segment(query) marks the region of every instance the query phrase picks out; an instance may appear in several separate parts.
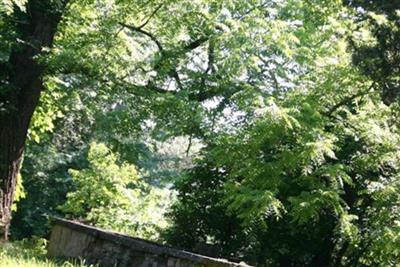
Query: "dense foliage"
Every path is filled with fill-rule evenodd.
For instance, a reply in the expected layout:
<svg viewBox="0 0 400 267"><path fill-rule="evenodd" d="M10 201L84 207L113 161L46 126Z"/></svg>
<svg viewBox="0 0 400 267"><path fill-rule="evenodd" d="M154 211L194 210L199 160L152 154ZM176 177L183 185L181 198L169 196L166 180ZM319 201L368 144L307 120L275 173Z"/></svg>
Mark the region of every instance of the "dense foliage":
<svg viewBox="0 0 400 267"><path fill-rule="evenodd" d="M274 96L266 97L258 102L253 116L239 129L222 133L208 146L194 170L185 174L183 180L176 183L179 202L174 205L171 216L175 224L167 234L167 240L179 246L194 249L199 242L209 242L216 245L216 250L222 256L243 257L257 265L304 266L392 266L399 262L399 210L398 150L399 141L396 103L389 108L381 101L382 89L378 81L363 76L364 68L359 70L351 65L348 51L336 49L344 44L336 39L327 48L324 54L313 62L309 60L306 67L312 70L297 80L295 86L281 98ZM347 24L345 18L330 22L346 37L346 29L358 28L349 34L355 43L367 46L373 37L365 38L369 30L357 24ZM330 46L336 54L327 55ZM361 50L357 49L354 58ZM369 62L369 66L378 66Z"/></svg>
<svg viewBox="0 0 400 267"><path fill-rule="evenodd" d="M379 85L383 101L389 105L397 100L400 92L399 76L400 72L399 66L400 66L399 46L400 38L400 25L399 16L400 2L396 1L376 1L354 0L345 0L346 4L357 8L357 16L356 20L360 27L363 25L368 25L368 32L364 32L369 35L371 41L366 43L360 43L356 41L351 42L354 50L353 59L354 63L360 67L362 71L372 79Z"/></svg>
<svg viewBox="0 0 400 267"><path fill-rule="evenodd" d="M160 229L165 228L167 223L163 217L164 212L167 207L169 195L168 191L150 187L150 186L139 178L135 166L125 163L118 165L116 156L103 144L92 143L88 153L88 158L89 164L88 168L81 170L70 170L69 172L74 182L76 189L68 193L66 203L61 206L60 209L76 218L80 219L86 222L105 228L109 228L133 235L150 239L156 239Z"/></svg>
<svg viewBox="0 0 400 267"><path fill-rule="evenodd" d="M266 108L265 114L251 125L234 135L222 135L204 156L193 173L188 173L182 182L177 183L179 201L171 212L175 223L170 241L178 245L194 248L196 243L207 240L220 246L225 256L245 256L253 262L260 264L322 266L356 266L360 264L375 266L389 266L397 263L399 256L399 216L399 182L398 178L399 138L397 126L393 119L396 111L390 109L380 102L379 97L357 99L357 106L343 107L327 114L330 108L319 105L324 101L313 94L304 96L296 94L292 100L290 96L279 105L271 101ZM232 250L229 245L237 246ZM334 96L323 95L330 98Z"/></svg>
<svg viewBox="0 0 400 267"><path fill-rule="evenodd" d="M15 58L33 46L34 54L25 55L41 70L34 79L42 88L39 103L31 103L35 111L26 134L24 160L15 198L17 203L12 226L12 237L19 238L33 235L46 236L51 216L61 216L151 239L158 239L189 250L246 261L257 266L396 266L400 260L400 161L399 102L399 26L400 6L394 1L332 0L309 1L305 0L179 0L155 1L111 0L69 1L6 0L0 2L0 69L0 137L6 137L13 124L12 115L19 103L12 92L28 90L15 81ZM44 19L37 14L53 14L59 15L51 48L31 38L29 25L39 17L45 24L53 18ZM0 146L0 161L12 140ZM0 209L3 225L7 223L7 214ZM3 181L16 182L15 176L10 175Z"/></svg>

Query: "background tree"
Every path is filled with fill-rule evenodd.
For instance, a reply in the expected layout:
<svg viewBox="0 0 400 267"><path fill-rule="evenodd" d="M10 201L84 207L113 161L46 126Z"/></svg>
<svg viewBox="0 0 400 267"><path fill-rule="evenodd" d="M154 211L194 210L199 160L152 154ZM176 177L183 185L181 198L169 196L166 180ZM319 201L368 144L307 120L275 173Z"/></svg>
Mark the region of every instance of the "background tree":
<svg viewBox="0 0 400 267"><path fill-rule="evenodd" d="M400 91L399 77L400 73L400 58L399 54L400 32L399 12L400 8L400 3L397 1L375 1L353 0L346 0L344 3L356 9L356 20L359 28L364 28L364 35L369 34L370 42L358 42L354 40L351 41L353 52L353 62L362 69L362 71L377 83L381 89L382 98L385 103L389 105L396 101Z"/></svg>
<svg viewBox="0 0 400 267"><path fill-rule="evenodd" d="M171 197L168 191L159 189L149 186L139 177L135 167L127 163L117 164L118 158L103 144L91 143L88 155L89 167L80 171L74 170L69 171L76 186L76 189L68 193L66 202L59 208L74 218L105 228L108 228L133 235L150 239L156 239L161 228L166 227L167 223L163 216L169 201L166 200Z"/></svg>

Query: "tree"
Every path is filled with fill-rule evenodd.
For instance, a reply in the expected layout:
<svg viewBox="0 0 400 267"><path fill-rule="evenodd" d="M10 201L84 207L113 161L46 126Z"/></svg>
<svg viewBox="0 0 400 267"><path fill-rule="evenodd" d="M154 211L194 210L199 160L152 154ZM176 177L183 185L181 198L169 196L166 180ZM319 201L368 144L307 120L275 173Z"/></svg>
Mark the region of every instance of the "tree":
<svg viewBox="0 0 400 267"><path fill-rule="evenodd" d="M247 133L251 135L260 115L266 107L265 99L276 99L277 104L294 111L297 105L314 105L313 98L331 108L324 113L333 114L343 106L352 108L355 101L370 93L368 82L347 65L346 40L352 37L355 13L343 7L342 1L279 1L243 0L149 1L72 1L65 10L66 1L27 1L27 12L21 12L16 8L3 14L1 21L1 40L6 52L1 55L1 104L0 135L2 142L0 149L1 176L4 181L1 215L5 232L8 228L13 191L29 122L43 88L62 96L49 107L58 106L55 114L73 112L66 104L67 99L77 99L78 106L87 108L90 119L88 125L70 127L69 134L86 126L95 133L83 142L111 140L106 144L115 149L125 147L145 128L153 139L166 140L172 136L188 136L189 148L195 139L211 146L218 134L244 134L240 138L245 139ZM312 131L318 126L308 123L306 114L300 118L291 114L282 117L292 122L299 120ZM42 125L41 109L31 126L30 137L38 141L35 130ZM351 81L357 88L354 95L345 81ZM297 136L289 136L296 146L300 142ZM277 153L287 148L277 143ZM345 92L334 86L339 80ZM55 37L54 49L47 49ZM311 92L305 101L302 92ZM265 194L264 199L274 199L272 195ZM321 94L330 95L330 99L321 98ZM58 115L49 119L51 125ZM305 141L309 137L300 131ZM330 115L323 117L330 122ZM358 44L364 40L352 40ZM58 24L63 13L65 18Z"/></svg>
<svg viewBox="0 0 400 267"><path fill-rule="evenodd" d="M171 212L175 224L169 235L173 243L192 250L198 240L204 239L216 245L221 245L223 255L230 256L230 247L221 244L242 244L233 252L244 256L258 266L300 266L389 266L398 262L399 256L399 188L399 140L398 125L392 116L397 113L397 107L389 108L381 102L378 88L372 93L369 81L347 68L340 70L338 65L332 71L334 80L348 76L341 81L352 81L347 87L339 82L333 87L330 79L322 78L310 92L292 92L283 101L269 100L263 112L249 125L233 133L222 134L206 152L199 166L187 175L183 182L177 182L178 196L179 201ZM232 225L240 230L232 232L228 230ZM188 222L184 220L187 216L192 219ZM333 102L337 95L340 100ZM264 228L254 227L261 224Z"/></svg>
<svg viewBox="0 0 400 267"><path fill-rule="evenodd" d="M117 124L128 131L142 127L145 120L150 118L167 135L186 135L204 139L212 134L219 113L236 100L236 96L242 92L253 99L266 93L271 81L288 74L282 67L291 63L289 46L296 46L296 40L288 29L295 27L289 23L273 23L273 12L266 21L262 20L267 9L274 9L280 3L253 1L181 1L151 2L144 4L140 2L120 1L116 4L111 1L73 1L66 10L67 1L30 1L26 2L26 13L16 8L1 15L1 37L5 51L1 58L1 105L0 132L1 142L0 153L2 188L1 207L2 232L7 236L10 220L10 212L16 180L30 121L44 87L43 78L57 81L57 90L68 97L79 95L83 91L92 99L101 99L99 110L118 113ZM266 66L280 69L280 75L272 75ZM212 109L204 107L207 100L219 103ZM284 62L276 60L266 61L274 56L273 49ZM56 35L56 48L46 54L53 42ZM260 39L256 50L253 46L252 38ZM264 49L264 42L270 43L271 51ZM251 28L259 29L255 35L251 35ZM5 1L7 8L13 1ZM58 24L64 12L64 20ZM265 29L274 29L269 34ZM114 112L123 109L128 112ZM169 13L176 13L174 18Z"/></svg>
<svg viewBox="0 0 400 267"><path fill-rule="evenodd" d="M398 78L400 74L400 58L399 54L400 32L399 12L400 4L398 1L377 1L355 0L345 0L344 3L356 9L356 17L357 27L364 30L364 34L369 39L368 42L360 42L354 39L350 39L353 51L353 62L362 69L363 72L374 80L380 86L382 98L385 103L389 105L397 101L400 93L400 86Z"/></svg>
<svg viewBox="0 0 400 267"><path fill-rule="evenodd" d="M22 158L25 141L27 135L29 124L43 88L42 78L46 68L35 59L44 53L45 48L52 45L55 33L67 1L41 1L31 0L26 3L26 12L17 9L9 15L1 13L2 39L7 35L16 41L5 40L6 54L2 56L0 63L1 74L0 99L1 108L0 113L0 179L1 183L0 190L0 233L3 239L7 239L11 217L11 210L17 177Z"/></svg>
<svg viewBox="0 0 400 267"><path fill-rule="evenodd" d="M126 163L118 164L118 157L113 153L103 144L91 143L88 155L89 167L81 170L69 170L76 188L75 190L68 192L66 202L59 208L74 218L82 220L100 227L112 229L132 235L150 239L157 239L160 228L165 228L167 223L163 215L170 202L166 200L172 197L168 191L150 186L139 176L134 166Z"/></svg>
<svg viewBox="0 0 400 267"><path fill-rule="evenodd" d="M244 220L236 216L235 214L228 211L228 203L224 202L227 194L225 183L229 181L227 173L224 169L213 166L213 162L207 160L207 151L203 151L204 159L197 162L196 166L181 175L174 183L174 188L178 193L176 202L172 205L171 209L167 215L172 222L169 228L165 230L162 236L168 244L184 249L203 254L209 252L209 256L218 257L229 258L233 260L242 260L248 263L257 265L267 260L271 250L266 248L268 240L263 238L267 230L267 225L262 220L256 219L249 224L244 225ZM212 250L200 250L204 244L208 245L212 245Z"/></svg>
<svg viewBox="0 0 400 267"><path fill-rule="evenodd" d="M238 248L238 255L248 247L258 256L247 258L258 266L394 266L399 260L399 230L398 226L399 192L399 137L397 115L398 105L392 100L389 107L385 104L381 84L385 79L377 80L360 68L351 65L351 56L346 43L351 36L357 44L374 45L372 41L361 38L364 29L357 28L355 22L344 19L353 15L352 10L340 10L337 17L331 13L322 15L323 24L306 23L302 30L311 28L325 30L332 43L324 45L324 34L300 34L300 40L314 41L326 49L316 57L306 57L306 69L289 92L260 98L246 114L247 121L221 131L219 136L209 143L198 166L186 175L182 182L177 182L176 186L180 193L171 215L175 223L169 234L171 242L192 250L197 241L202 239L217 245L241 241L244 248ZM242 236L223 229L230 229L226 221L233 215L238 227L246 233ZM223 226L212 224L213 217L219 218ZM301 10L307 15L319 5ZM195 232L198 236L181 234L181 228L190 233ZM188 224L182 219L189 214L193 217ZM224 252L222 245L222 255L230 256L229 245ZM263 231L253 225L257 222L264 224ZM193 208L201 211L202 216L195 216ZM369 68L379 67L369 62ZM304 42L302 47L313 47ZM303 57L298 54L297 61Z"/></svg>

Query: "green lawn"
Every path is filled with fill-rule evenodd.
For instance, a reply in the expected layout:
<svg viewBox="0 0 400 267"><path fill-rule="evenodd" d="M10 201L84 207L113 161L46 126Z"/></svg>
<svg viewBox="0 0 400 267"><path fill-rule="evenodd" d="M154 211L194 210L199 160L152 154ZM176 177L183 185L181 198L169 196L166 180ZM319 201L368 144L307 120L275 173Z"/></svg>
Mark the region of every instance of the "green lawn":
<svg viewBox="0 0 400 267"><path fill-rule="evenodd" d="M25 267L48 267L75 266L85 266L83 265L76 265L72 263L69 262L59 263L46 259L45 259L38 257L33 256L29 257L22 257L18 255L9 255L3 256L5 255L0 255L0 266L3 267L20 267L18 266Z"/></svg>
<svg viewBox="0 0 400 267"><path fill-rule="evenodd" d="M66 267L82 267L86 266L83 261L75 261L73 262L69 261L53 260L46 258L46 239L41 239L35 238L35 239L12 242L4 243L0 243L0 267Z"/></svg>

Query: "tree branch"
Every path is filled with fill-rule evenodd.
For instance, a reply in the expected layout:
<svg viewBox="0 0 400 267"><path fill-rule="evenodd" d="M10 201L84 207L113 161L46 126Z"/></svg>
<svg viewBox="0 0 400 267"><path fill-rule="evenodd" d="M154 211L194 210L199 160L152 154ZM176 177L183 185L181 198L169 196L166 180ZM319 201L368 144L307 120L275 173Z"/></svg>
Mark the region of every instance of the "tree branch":
<svg viewBox="0 0 400 267"><path fill-rule="evenodd" d="M209 72L214 73L215 71L213 64L214 66L214 43L212 39L210 39L209 42L208 49L207 54L208 52L208 58L207 67L203 74L203 76L201 79L201 84L202 84L204 88L205 86L206 77Z"/></svg>
<svg viewBox="0 0 400 267"><path fill-rule="evenodd" d="M160 52L164 51L163 47L156 37L150 33L141 29L140 27L136 27L132 25L129 25L125 23L121 22L118 23L118 24L126 28L131 30L142 34L147 36L148 37L155 43L158 48Z"/></svg>
<svg viewBox="0 0 400 267"><path fill-rule="evenodd" d="M147 25L151 19L158 11L159 10L160 10L163 5L161 3L150 15L147 19L147 20L143 22L140 26L136 27L139 29L141 29Z"/></svg>
<svg viewBox="0 0 400 267"><path fill-rule="evenodd" d="M214 63L215 56L214 45L214 41L212 40L209 41L208 52L208 65L205 73L211 72L211 73L215 72Z"/></svg>
<svg viewBox="0 0 400 267"><path fill-rule="evenodd" d="M195 49L200 46L204 43L209 40L209 36L204 36L188 44L184 47L184 50L190 51Z"/></svg>
<svg viewBox="0 0 400 267"><path fill-rule="evenodd" d="M361 91L344 99L333 106L326 112L323 114L329 117L332 115L333 111L334 112L339 108L342 106L349 104L352 101L358 97L359 97L363 96L369 93L371 89L375 86L375 82L369 86L367 90L363 91Z"/></svg>

